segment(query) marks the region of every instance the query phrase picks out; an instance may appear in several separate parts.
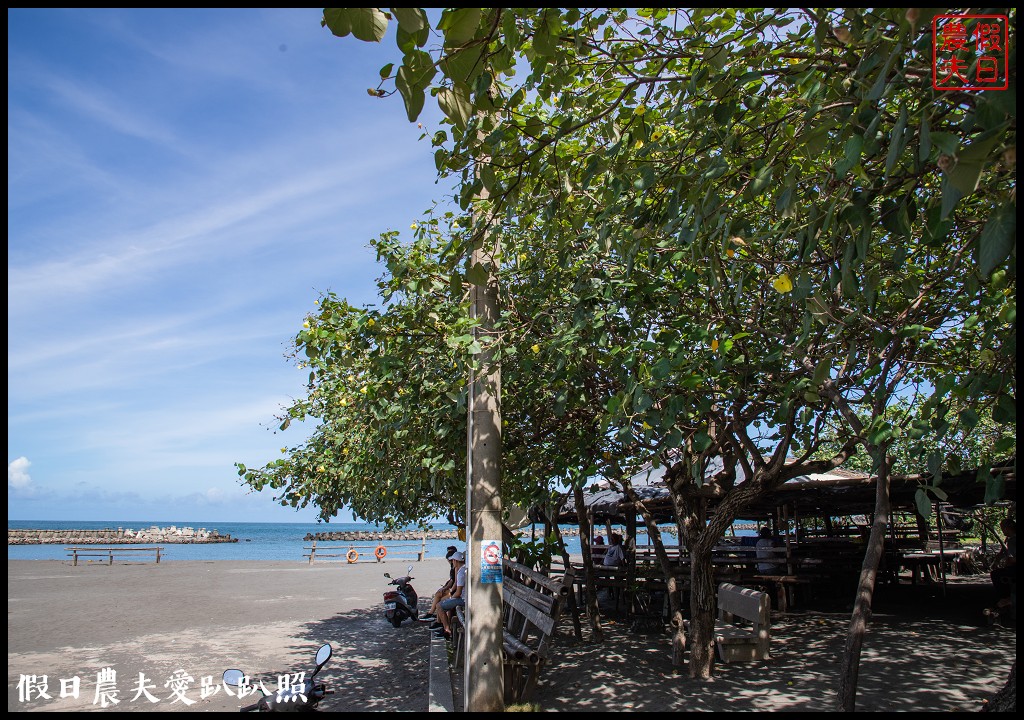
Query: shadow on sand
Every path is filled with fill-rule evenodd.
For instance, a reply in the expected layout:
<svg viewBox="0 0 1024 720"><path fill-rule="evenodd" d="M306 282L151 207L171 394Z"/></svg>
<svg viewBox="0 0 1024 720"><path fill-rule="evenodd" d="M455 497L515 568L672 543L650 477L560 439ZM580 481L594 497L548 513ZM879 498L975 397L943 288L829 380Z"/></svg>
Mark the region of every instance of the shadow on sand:
<svg viewBox="0 0 1024 720"><path fill-rule="evenodd" d="M603 644L576 641L565 622L535 699L544 711L832 711L842 653L850 617L848 608L773 615L771 661L715 665L715 678L708 682L695 681L670 665L670 638L666 633L642 635L632 633L624 619L605 618L606 640ZM873 615L862 652L857 699L858 711L970 711L979 709L986 698L1003 685L1016 655L1016 629L985 624L982 612L992 593L987 581L949 584L944 595L938 587L888 586L876 591Z"/></svg>

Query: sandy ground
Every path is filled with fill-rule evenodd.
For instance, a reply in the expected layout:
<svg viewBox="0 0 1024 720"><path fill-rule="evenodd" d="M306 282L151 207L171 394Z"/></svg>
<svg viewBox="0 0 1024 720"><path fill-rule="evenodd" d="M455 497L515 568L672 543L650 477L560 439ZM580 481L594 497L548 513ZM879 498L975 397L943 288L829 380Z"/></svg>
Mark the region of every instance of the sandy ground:
<svg viewBox="0 0 1024 720"><path fill-rule="evenodd" d="M840 663L850 619L847 598L815 603L826 609L772 615L771 659L766 662L716 664L712 681L695 681L671 667L669 635L633 633L624 619L605 618L606 642L593 643L584 618L582 642L575 639L571 625L561 624L558 646L534 701L545 711L608 711L814 712L834 710ZM925 712L976 711L991 694L1003 686L1016 656L1016 627L988 626L981 610L992 601L992 591L986 575L969 578L952 578L944 593L940 586L887 585L876 589L873 615L862 649L856 710Z"/></svg>
<svg viewBox="0 0 1024 720"><path fill-rule="evenodd" d="M382 616L383 573L403 574L407 563L307 565L290 562L185 562L71 566L60 561L8 561L8 709L15 711L104 710L96 699L97 674L108 666L117 672L118 703L105 711L228 711L250 702L227 696L223 689L204 699L200 688L205 675L218 682L224 669L236 666L274 687L278 674L311 669L315 648L330 641L336 654L321 675L334 691L320 706L321 711L425 711L428 704L428 634L423 624L392 628ZM701 684L673 671L667 634L636 634L612 612L605 621L606 643L592 643L584 621L583 640L575 639L570 622L563 622L535 699L542 711L818 711L831 709L849 613L844 607L774 616L770 662L717 665L715 680ZM954 583L943 596L937 587L880 587L861 663L858 711L949 711L978 709L982 699L1002 685L1016 654L1016 630L983 624L980 612L991 596L985 579ZM445 561L438 558L413 565L414 585L423 597L441 584L448 573ZM46 675L49 698L19 696L19 680ZM193 678L183 693L193 704L185 704L166 683L179 671ZM80 678L79 698L61 697L61 679ZM156 701L133 699L142 672Z"/></svg>
<svg viewBox="0 0 1024 720"><path fill-rule="evenodd" d="M314 653L323 642L331 642L335 655L320 675L335 692L319 705L324 711L425 711L428 704L428 635L425 625L406 622L396 630L383 618L382 597L387 581L382 574L404 575L408 562L309 565L290 562L224 562L180 561L151 564L97 564L74 567L60 561L8 561L8 711L101 710L101 702L96 702L97 674L106 667L115 669L119 703L105 709L117 711L226 711L254 701L228 697L223 689L201 700L202 676L210 676L219 684L223 670L232 666L266 679L266 686L272 690L279 674L311 670ZM448 575L448 564L437 557L413 565L414 586L422 596L433 592ZM20 699L19 681L23 675L48 676L48 698ZM195 680L183 694L194 703L187 706L166 684L179 669ZM81 682L79 696L61 698L61 680L78 676ZM135 697L140 673L144 673L157 702Z"/></svg>

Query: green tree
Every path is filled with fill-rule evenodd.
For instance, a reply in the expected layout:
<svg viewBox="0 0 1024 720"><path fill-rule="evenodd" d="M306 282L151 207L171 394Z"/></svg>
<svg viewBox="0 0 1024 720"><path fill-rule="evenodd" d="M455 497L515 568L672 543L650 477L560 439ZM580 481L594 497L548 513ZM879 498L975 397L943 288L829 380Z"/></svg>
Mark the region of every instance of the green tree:
<svg viewBox="0 0 1024 720"><path fill-rule="evenodd" d="M430 137L439 173L460 175L458 226L439 228L415 263L393 264L388 250L389 272L405 293L379 317L395 334L385 353L366 332L371 312L357 312L348 324L323 316L309 329L334 349L310 357L333 388L352 359L377 390L376 372L397 374L416 344L396 339L429 328L430 358L403 382L437 384L429 398L399 396L386 408L387 386L368 403L323 406L321 427L351 426L349 441L398 451L393 434L415 425L414 460L387 458L410 504L391 516L406 517L430 482L414 468L421 456L452 472L448 507L457 506L460 381L471 358L473 321L465 316L464 290L497 273L505 311L496 336L503 377L506 493L524 499L549 495L552 477L576 484L601 471L616 477L652 457L671 464L668 480L684 535L699 558L744 504L795 475L839 461L861 442L884 469L895 431L885 408L912 383L930 383L922 417L930 432L945 432L951 399L998 408L997 423L1015 424L1015 103L1010 93L941 93L930 89L930 13L889 10L444 9L434 29L423 10L327 9L323 22L335 35L380 41L393 18L402 63L383 67L377 95L399 94L412 121L431 95L447 119ZM313 451L306 460L248 472L250 479L289 488L285 496L301 502L315 487L327 501L364 502L388 517L391 497L379 492L386 464L375 454L312 485ZM710 674L712 591L709 569L695 561L691 675ZM500 234L502 254L487 268L468 260L485 231ZM839 454L816 460L826 426L839 427ZM721 509L706 526L704 503L714 495ZM705 469L720 455L725 469L708 482Z"/></svg>

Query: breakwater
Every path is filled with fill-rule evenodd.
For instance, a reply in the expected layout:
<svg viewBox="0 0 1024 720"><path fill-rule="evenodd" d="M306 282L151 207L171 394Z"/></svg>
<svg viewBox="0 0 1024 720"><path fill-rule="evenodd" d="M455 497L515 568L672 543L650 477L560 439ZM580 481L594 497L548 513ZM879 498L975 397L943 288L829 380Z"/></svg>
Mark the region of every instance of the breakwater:
<svg viewBox="0 0 1024 720"><path fill-rule="evenodd" d="M457 539L457 533L456 529L446 530L414 531L339 531L308 533L304 536L304 541L332 541L355 542L384 541L419 541L423 539L425 534L427 540L434 540Z"/></svg>
<svg viewBox="0 0 1024 720"><path fill-rule="evenodd" d="M136 530L129 528L77 529L44 530L36 529L8 529L8 545L65 544L63 545L164 543L173 544L234 543L239 541L229 535L222 535L215 529L183 527L172 526L164 528L154 526L150 528Z"/></svg>

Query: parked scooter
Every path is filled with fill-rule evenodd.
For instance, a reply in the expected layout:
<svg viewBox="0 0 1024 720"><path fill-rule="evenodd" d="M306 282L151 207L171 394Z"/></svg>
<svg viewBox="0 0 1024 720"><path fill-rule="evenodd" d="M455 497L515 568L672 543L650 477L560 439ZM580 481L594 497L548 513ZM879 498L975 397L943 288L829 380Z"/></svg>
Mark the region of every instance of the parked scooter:
<svg viewBox="0 0 1024 720"><path fill-rule="evenodd" d="M418 597L410 582L413 578L411 577L412 565L408 565L407 576L392 579L389 585L397 586L397 590L392 590L384 592L384 599L385 617L395 628L399 627L405 619L419 620ZM391 578L390 573L384 573L384 577Z"/></svg>
<svg viewBox="0 0 1024 720"><path fill-rule="evenodd" d="M291 677L292 681L289 686L280 688L273 694L266 692L261 683L255 688L264 695L254 704L241 707L240 712L296 712L313 710L326 695L334 693L323 683L318 683L314 680L316 676L333 655L331 645L325 643L318 650L315 656L315 668L307 679L304 672ZM246 677L242 670L228 669L223 674L223 684L241 688Z"/></svg>

